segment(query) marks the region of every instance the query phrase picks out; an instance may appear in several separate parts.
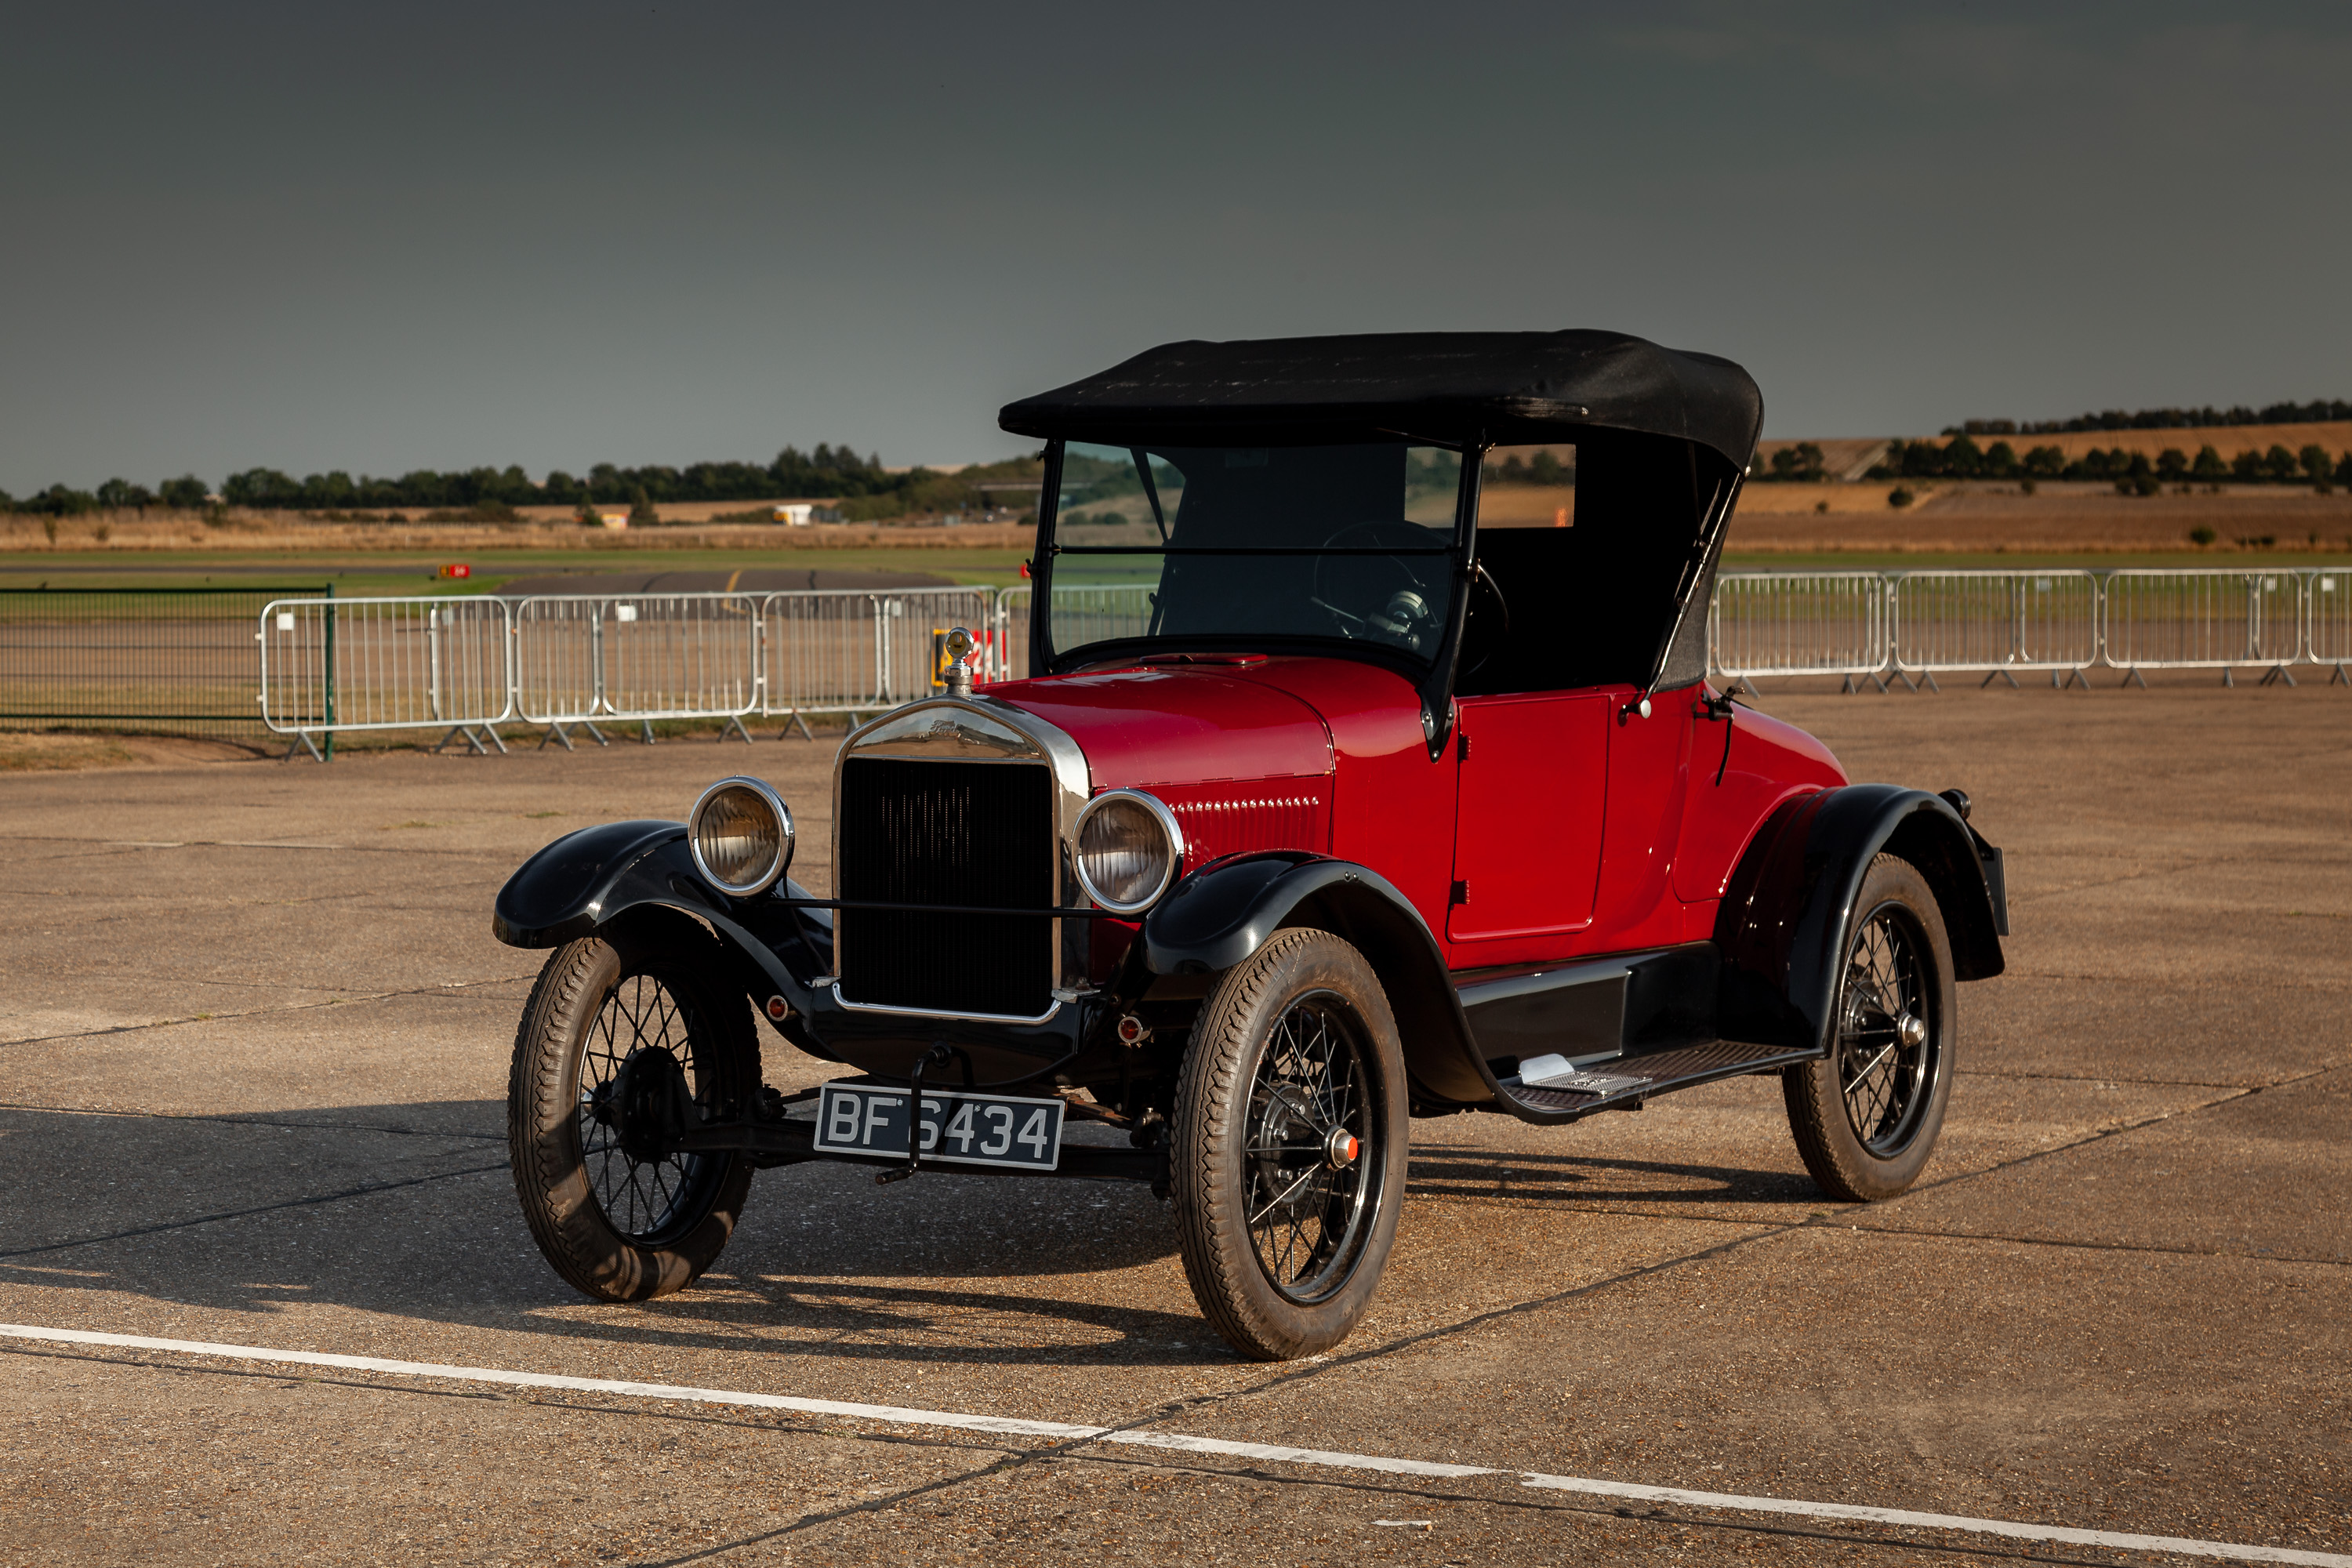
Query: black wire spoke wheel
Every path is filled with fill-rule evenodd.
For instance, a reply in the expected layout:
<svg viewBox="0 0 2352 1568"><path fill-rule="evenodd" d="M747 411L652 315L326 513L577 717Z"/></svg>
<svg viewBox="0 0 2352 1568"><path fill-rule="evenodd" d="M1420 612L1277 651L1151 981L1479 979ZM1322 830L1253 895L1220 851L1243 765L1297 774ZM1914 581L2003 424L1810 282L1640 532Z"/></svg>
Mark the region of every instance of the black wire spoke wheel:
<svg viewBox="0 0 2352 1568"><path fill-rule="evenodd" d="M682 1289L710 1267L730 1237L748 1193L751 1167L740 1154L677 1153L665 1146L666 1131L749 1105L760 1085L759 1048L745 995L728 987L725 949L701 928L675 921L567 943L548 958L519 1026L508 1097L509 1151L519 1197L535 1238L555 1271L585 1294L607 1300L641 1300Z"/></svg>
<svg viewBox="0 0 2352 1568"><path fill-rule="evenodd" d="M1916 868L1896 857L1881 854L1867 869L1853 909L1825 1056L1784 1070L1783 1084L1791 1129L1807 1168L1828 1194L1844 1201L1877 1201L1907 1190L1927 1163L1943 1121L1954 1076L1956 989L1948 939L1935 896Z"/></svg>
<svg viewBox="0 0 2352 1568"><path fill-rule="evenodd" d="M1901 905L1887 903L1867 915L1849 956L1838 1023L1838 1068L1842 1096L1850 1126L1864 1147L1881 1158L1901 1151L1924 1104L1933 1048L1932 1029L1928 1026L1922 933Z"/></svg>
<svg viewBox="0 0 2352 1568"><path fill-rule="evenodd" d="M1363 1234L1370 1192L1357 1152L1370 1140L1366 1094L1370 1079L1358 1029L1342 999L1326 992L1302 998L1283 1012L1260 1056L1251 1088L1244 1204L1256 1258L1267 1279L1285 1299L1304 1304L1320 1300L1342 1279Z"/></svg>
<svg viewBox="0 0 2352 1568"><path fill-rule="evenodd" d="M656 973L640 972L623 975L606 996L588 1029L579 1068L578 1135L592 1196L615 1233L639 1245L658 1247L694 1225L708 1211L727 1162L717 1156L667 1153L640 1161L622 1146L619 1128L622 1068L635 1056L642 1068L648 1061L637 1053L663 1051L680 1067L691 1100L709 1109L716 1094L718 1073L697 1074L694 1024L687 1006Z"/></svg>
<svg viewBox="0 0 2352 1568"><path fill-rule="evenodd" d="M1365 958L1332 933L1297 928L1278 932L1257 953L1221 976L1197 1019L1181 1073L1171 1148L1171 1184L1183 1267L1203 1313L1240 1354L1264 1361L1315 1354L1340 1342L1366 1311L1393 1242L1407 1167L1407 1110L1401 1042L1386 997Z"/></svg>

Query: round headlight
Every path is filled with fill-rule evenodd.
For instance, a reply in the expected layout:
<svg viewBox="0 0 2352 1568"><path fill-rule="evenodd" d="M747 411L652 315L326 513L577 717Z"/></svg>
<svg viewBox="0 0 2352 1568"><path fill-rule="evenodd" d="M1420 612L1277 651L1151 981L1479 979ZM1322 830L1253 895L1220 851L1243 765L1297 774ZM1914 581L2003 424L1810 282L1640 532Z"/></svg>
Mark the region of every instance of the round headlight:
<svg viewBox="0 0 2352 1568"><path fill-rule="evenodd" d="M766 783L751 777L732 777L711 784L697 800L688 817L690 851L698 869L709 882L731 897L751 897L766 889L783 875L793 855L794 833L790 809Z"/></svg>
<svg viewBox="0 0 2352 1568"><path fill-rule="evenodd" d="M1168 807L1153 796L1140 791L1117 790L1096 796L1084 809L1078 819L1076 865L1083 889L1097 904L1115 913L1132 914L1149 908L1167 889L1180 869L1183 853L1182 830Z"/></svg>

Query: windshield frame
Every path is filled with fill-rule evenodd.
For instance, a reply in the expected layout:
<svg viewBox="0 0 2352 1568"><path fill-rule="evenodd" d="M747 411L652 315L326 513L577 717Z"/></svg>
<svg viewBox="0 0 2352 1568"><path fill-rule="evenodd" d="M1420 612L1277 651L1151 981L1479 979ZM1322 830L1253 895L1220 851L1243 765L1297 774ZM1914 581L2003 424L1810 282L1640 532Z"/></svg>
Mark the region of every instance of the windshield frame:
<svg viewBox="0 0 2352 1568"><path fill-rule="evenodd" d="M1253 437L1252 446L1344 445L1424 447L1455 452L1461 458L1452 539L1443 545L1398 548L1282 546L1070 545L1055 539L1066 438L1052 438L1047 447L1031 577L1030 668L1040 675L1056 675L1151 654L1232 652L1287 653L1342 658L1388 668L1412 682L1421 699L1423 729L1433 757L1442 750L1452 726L1451 691L1474 566L1479 479L1489 442L1482 436L1465 442L1381 430L1381 438L1343 443ZM1379 642L1331 633L1171 634L1104 639L1056 652L1053 645L1051 616L1055 562L1062 556L1118 556L1444 557L1451 563L1445 615L1438 647L1427 662ZM1117 440L1091 435L1086 445L1121 446ZM1157 494L1152 495L1153 514L1163 528Z"/></svg>

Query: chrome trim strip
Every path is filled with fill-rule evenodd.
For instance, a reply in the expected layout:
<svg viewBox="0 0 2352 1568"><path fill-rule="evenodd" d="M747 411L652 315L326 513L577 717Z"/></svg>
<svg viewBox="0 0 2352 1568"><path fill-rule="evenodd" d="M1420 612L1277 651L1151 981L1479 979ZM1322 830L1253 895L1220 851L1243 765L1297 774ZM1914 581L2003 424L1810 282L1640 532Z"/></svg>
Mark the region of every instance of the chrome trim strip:
<svg viewBox="0 0 2352 1568"><path fill-rule="evenodd" d="M883 1016L1021 1026L1040 1026L1049 1021L1058 1014L1064 1003L1057 998L1046 1011L1034 1016L1026 1016L910 1008L852 1002L842 994L839 981L835 980L830 987L835 1003L846 1011Z"/></svg>

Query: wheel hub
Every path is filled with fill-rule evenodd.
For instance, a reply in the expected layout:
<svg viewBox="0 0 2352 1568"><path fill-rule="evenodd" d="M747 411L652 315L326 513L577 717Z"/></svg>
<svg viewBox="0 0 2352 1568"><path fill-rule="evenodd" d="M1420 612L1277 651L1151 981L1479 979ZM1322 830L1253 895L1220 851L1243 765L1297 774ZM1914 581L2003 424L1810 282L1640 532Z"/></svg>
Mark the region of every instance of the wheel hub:
<svg viewBox="0 0 2352 1568"><path fill-rule="evenodd" d="M1361 1150L1359 1141L1343 1127L1334 1126L1323 1140L1323 1156L1326 1165L1334 1170L1342 1169L1353 1163Z"/></svg>
<svg viewBox="0 0 2352 1568"><path fill-rule="evenodd" d="M666 1159L689 1124L693 1102L683 1067L672 1051L662 1046L642 1046L629 1052L609 1085L610 1093L595 1110L596 1120L610 1121L622 1150L633 1160L645 1164Z"/></svg>
<svg viewBox="0 0 2352 1568"><path fill-rule="evenodd" d="M1928 1029L1926 1021L1916 1015L1906 1013L1895 1019L1895 1026L1897 1036L1903 1047L1907 1049L1916 1049L1927 1043Z"/></svg>

